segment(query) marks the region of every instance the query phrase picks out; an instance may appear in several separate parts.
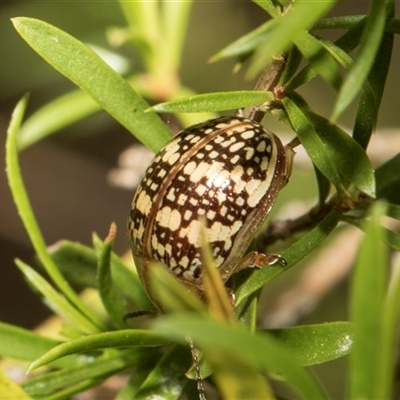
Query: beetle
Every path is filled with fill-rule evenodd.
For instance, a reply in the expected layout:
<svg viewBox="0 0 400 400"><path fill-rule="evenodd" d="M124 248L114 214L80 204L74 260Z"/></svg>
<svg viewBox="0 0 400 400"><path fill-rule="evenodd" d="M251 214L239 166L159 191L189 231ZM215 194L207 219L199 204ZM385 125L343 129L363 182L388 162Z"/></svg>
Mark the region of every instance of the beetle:
<svg viewBox="0 0 400 400"><path fill-rule="evenodd" d="M149 264L158 261L192 292L204 300L204 289L202 281L200 232L203 225L218 269L224 282L233 274L246 268L274 263L283 259L277 254L267 255L256 252L245 253L254 237L267 217L281 189L288 181L292 167L293 151L289 145L285 148L278 137L255 120L236 116L225 116L194 125L178 133L163 147L150 164L133 198L130 216L128 220L128 234L135 263L139 276L149 296L158 308L162 310L162 305L157 302L149 281Z"/></svg>

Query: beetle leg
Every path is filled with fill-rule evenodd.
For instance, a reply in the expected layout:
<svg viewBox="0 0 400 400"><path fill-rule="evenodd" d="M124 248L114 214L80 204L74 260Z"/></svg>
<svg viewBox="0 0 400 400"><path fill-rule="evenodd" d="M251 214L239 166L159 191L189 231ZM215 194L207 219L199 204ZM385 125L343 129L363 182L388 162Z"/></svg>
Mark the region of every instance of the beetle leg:
<svg viewBox="0 0 400 400"><path fill-rule="evenodd" d="M286 266L286 262L280 255L276 254L265 254L254 251L246 254L238 263L230 274L231 275L242 270L249 268L253 268L255 267L260 268L266 265L273 265L279 262L282 266Z"/></svg>

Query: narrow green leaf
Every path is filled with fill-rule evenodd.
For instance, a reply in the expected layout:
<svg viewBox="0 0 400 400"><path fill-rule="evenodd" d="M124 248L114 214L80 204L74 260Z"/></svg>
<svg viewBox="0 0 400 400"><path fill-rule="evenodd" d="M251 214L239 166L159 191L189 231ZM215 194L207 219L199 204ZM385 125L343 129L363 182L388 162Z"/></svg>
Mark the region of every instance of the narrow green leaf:
<svg viewBox="0 0 400 400"><path fill-rule="evenodd" d="M0 391L4 400L8 399L13 400L11 399L26 400L33 400L21 387L10 378L2 371L0 369Z"/></svg>
<svg viewBox="0 0 400 400"><path fill-rule="evenodd" d="M345 183L338 171L330 151L315 129L313 125L302 109L298 107L298 105L288 97L281 100L288 114L290 121L300 140L315 166L323 173L336 188L340 192L345 192Z"/></svg>
<svg viewBox="0 0 400 400"><path fill-rule="evenodd" d="M336 61L319 40L307 32L301 32L295 37L294 42L300 51L310 62L310 67L320 74L322 78L336 88L340 86L342 80L338 65Z"/></svg>
<svg viewBox="0 0 400 400"><path fill-rule="evenodd" d="M272 57L282 53L289 49L293 39L299 33L310 29L317 20L334 6L337 0L330 0L322 2L316 2L310 3L302 0L297 2L291 6L290 10L286 12L284 16L270 20L226 47L215 55L211 61L237 56L251 52L257 49L256 58L249 71L251 75L255 75L271 62Z"/></svg>
<svg viewBox="0 0 400 400"><path fill-rule="evenodd" d="M150 74L154 74L158 67L157 63L162 65L163 61L160 51L155 50L164 45L164 39L161 33L159 6L158 2L127 1L119 0L120 5L130 26L131 33L129 39L134 45L146 69Z"/></svg>
<svg viewBox="0 0 400 400"><path fill-rule="evenodd" d="M400 34L400 20L398 19L392 18L388 23L386 29L387 32L395 33L396 34ZM390 4L389 8L391 6Z"/></svg>
<svg viewBox="0 0 400 400"><path fill-rule="evenodd" d="M66 280L80 289L87 288L97 288L97 280L96 276L97 272L97 264L98 260L95 252L93 249L78 243L66 240L62 240L48 247L48 250L51 257ZM39 260L39 266L43 267Z"/></svg>
<svg viewBox="0 0 400 400"><path fill-rule="evenodd" d="M170 138L170 131L157 115L143 112L149 105L131 88L127 82L90 49L82 43L56 27L36 19L21 17L12 20L17 31L37 53L56 69L85 91L119 122L152 150L156 153Z"/></svg>
<svg viewBox="0 0 400 400"><path fill-rule="evenodd" d="M41 108L28 118L22 125L18 139L18 146L20 150L24 149L61 129L85 118L101 110L101 107L86 93L80 90L76 90L60 97L52 101Z"/></svg>
<svg viewBox="0 0 400 400"><path fill-rule="evenodd" d="M375 197L375 175L370 160L361 146L350 136L336 125L319 115L310 112L308 116L319 136L323 142L338 171L360 191L371 197Z"/></svg>
<svg viewBox="0 0 400 400"><path fill-rule="evenodd" d="M399 175L400 167L400 153L391 159L377 169L375 173L376 179L376 184L377 198L384 199L393 204L400 205L400 173Z"/></svg>
<svg viewBox="0 0 400 400"><path fill-rule="evenodd" d="M333 110L332 119L336 120L339 116L348 106L360 92L371 69L379 48L385 27L386 15L386 1L378 0L372 0L371 10L367 20L361 40L360 47L353 64L341 88Z"/></svg>
<svg viewBox="0 0 400 400"><path fill-rule="evenodd" d="M287 110L293 126L296 130L307 152L317 168L335 185L338 191L346 191L350 183L362 192L371 197L375 197L375 181L374 172L371 163L364 150L357 142L336 125L328 121L327 119L312 112L305 106L301 98L293 96L295 102L291 103L291 99L284 99L283 102Z"/></svg>
<svg viewBox="0 0 400 400"><path fill-rule="evenodd" d="M150 284L150 290L152 299L157 304L157 308L163 311L174 312L193 311L202 312L206 312L205 303L199 300L197 288L190 285L185 285L169 272L162 264L153 263L148 266L149 270Z"/></svg>
<svg viewBox="0 0 400 400"><path fill-rule="evenodd" d="M370 90L367 91L363 90L359 101L356 119L353 131L353 137L363 148L367 148L371 136L377 124L378 114L389 69L391 61L391 57L393 49L394 37L393 33L386 32L383 35L381 43L369 74L367 83ZM394 3L391 4L388 17L394 17Z"/></svg>
<svg viewBox="0 0 400 400"><path fill-rule="evenodd" d="M132 374L127 384L120 390L114 400L131 400L135 398L135 395L143 384L143 383L154 369L159 361L161 355L166 352L161 352L159 348L155 349L145 348L145 357L138 360L135 364L135 373Z"/></svg>
<svg viewBox="0 0 400 400"><path fill-rule="evenodd" d="M273 56L280 54L286 51L291 47L293 38L296 38L304 32L310 30L314 24L334 6L337 0L330 0L317 2L301 1L293 2L284 15L269 22L269 29L263 34L263 41L260 46L256 49L252 62L249 68L249 76L255 77L270 61Z"/></svg>
<svg viewBox="0 0 400 400"><path fill-rule="evenodd" d="M254 2L264 9L271 17L275 18L281 15L281 10L279 6L280 5L276 5L276 2L272 0L254 0Z"/></svg>
<svg viewBox="0 0 400 400"><path fill-rule="evenodd" d="M287 57L286 66L282 74L279 84L285 87L290 91L291 90L289 87L291 80L295 74L299 66L302 61L302 55L298 49L294 45L290 50Z"/></svg>
<svg viewBox="0 0 400 400"><path fill-rule="evenodd" d="M88 287L97 288L97 267L98 259L95 251L91 248L78 243L66 240L62 240L53 245L49 249L49 253L63 275L67 281L82 288ZM133 269L128 267L114 252L111 256L111 272L114 284L119 292L132 303L142 310L152 310L154 307L148 298L139 279L137 274ZM100 251L103 242L95 235L93 240L96 251Z"/></svg>
<svg viewBox="0 0 400 400"><path fill-rule="evenodd" d="M349 398L358 399L375 399L376 389L380 386L378 368L383 336L382 313L385 301L385 291L387 279L388 256L386 247L383 243L383 230L381 226L381 219L384 214L385 206L381 203L376 203L371 214L371 220L367 222L365 237L361 245L352 279L350 314L354 327L354 343L350 358L350 386Z"/></svg>
<svg viewBox="0 0 400 400"><path fill-rule="evenodd" d="M183 342L185 337L190 337L203 352L212 354L216 349L231 359L260 370L264 369L271 372L279 372L305 399L324 399L326 396L308 372L296 363L291 352L285 348L278 340L265 333L259 333L253 334L238 325L233 327L224 323L214 321L205 316L185 314L181 315L176 315L157 319L153 325L159 332L169 338Z"/></svg>
<svg viewBox="0 0 400 400"><path fill-rule="evenodd" d="M16 260L16 264L30 284L43 296L43 300L54 313L61 316L75 326L79 330L84 333L88 333L95 332L97 328L77 309L63 296L59 293L43 278L39 274L26 264L19 260Z"/></svg>
<svg viewBox="0 0 400 400"><path fill-rule="evenodd" d="M29 367L28 372L47 364L59 358L72 354L83 352L91 352L95 350L100 350L108 348L129 347L155 347L168 345L170 342L159 335L149 330L128 329L111 332L107 332L86 336L60 344L59 346L55 347L33 362Z"/></svg>
<svg viewBox="0 0 400 400"><path fill-rule="evenodd" d="M9 357L20 360L31 361L37 358L44 353L48 351L60 343L61 342L45 337L41 336L31 331L1 322L0 323L0 355L3 357ZM82 362L79 357L71 356L66 359L56 361L53 365L61 367L71 367Z"/></svg>
<svg viewBox="0 0 400 400"><path fill-rule="evenodd" d="M205 297L207 304L208 311L214 318L235 323L236 321L232 304L233 300L232 296L228 293L220 272L217 266L210 246L207 237L206 228L204 227L201 231L201 237L200 241L201 245L201 258L204 292Z"/></svg>
<svg viewBox="0 0 400 400"><path fill-rule="evenodd" d="M398 262L393 271L391 282L387 296L385 306L383 310L383 334L381 343L379 363L377 369L378 376L377 381L381 383L376 388L376 398L387 399L393 398L393 385L396 368L396 358L398 339L398 333L400 309L400 265Z"/></svg>
<svg viewBox="0 0 400 400"><path fill-rule="evenodd" d="M86 362L72 368L65 368L61 370L51 372L32 378L23 384L23 388L31 395L35 397L45 396L46 394L62 390L65 387L75 385L90 380L97 383L104 380L108 377L112 375L130 368L136 364L139 359L146 357L146 353L148 349L136 349L132 350L127 350L119 352L115 352L108 354L104 357L95 358L93 357Z"/></svg>
<svg viewBox="0 0 400 400"><path fill-rule="evenodd" d="M318 225L282 253L282 256L288 264L284 267L279 265L265 266L263 268L254 270L251 275L242 286L241 285L235 293L236 301L236 306L238 306L253 293L260 289L267 283L288 269L292 267L298 262L305 257L314 249L329 235L339 222L340 218L340 214L335 211L331 211Z"/></svg>
<svg viewBox="0 0 400 400"><path fill-rule="evenodd" d="M59 341L41 336L31 331L15 326L0 322L0 355L3 357L9 357L17 359L30 361L37 357L44 352L59 344Z"/></svg>
<svg viewBox="0 0 400 400"><path fill-rule="evenodd" d="M348 15L344 16L340 16L325 18L319 21L314 27L315 30L322 29L351 29L356 25L362 20L367 17L364 15Z"/></svg>
<svg viewBox="0 0 400 400"><path fill-rule="evenodd" d="M110 317L116 326L120 329L125 327L124 318L126 311L123 306L122 297L114 283L111 268L111 261L112 249L116 232L116 227L113 223L110 228L110 232L103 245L99 255L97 274L98 287L101 300Z"/></svg>
<svg viewBox="0 0 400 400"><path fill-rule="evenodd" d="M249 366L247 363L241 362L216 349L212 352L205 352L205 355L213 366L213 380L217 385L222 398L233 400L252 400L257 399L270 400L274 400L275 397L268 383L263 374L259 372L256 368Z"/></svg>
<svg viewBox="0 0 400 400"><path fill-rule="evenodd" d="M321 207L324 205L325 201L328 197L329 193L330 193L331 185L328 179L315 167L314 166L314 170L316 177L316 178L318 185L318 203Z"/></svg>
<svg viewBox="0 0 400 400"><path fill-rule="evenodd" d="M150 398L156 398L172 400L177 400L181 395L184 388L188 381L184 373L190 368L191 360L189 349L178 346L174 346L161 358L159 362L151 372L143 383L140 388L134 395L134 400L146 400Z"/></svg>
<svg viewBox="0 0 400 400"><path fill-rule="evenodd" d="M392 230L385 229L384 231L386 234L383 242L393 249L399 252L400 252L400 234L397 233L392 231Z"/></svg>
<svg viewBox="0 0 400 400"><path fill-rule="evenodd" d="M386 215L387 215L398 220L400 220L400 205L390 204L388 204L387 207L387 211Z"/></svg>
<svg viewBox="0 0 400 400"><path fill-rule="evenodd" d="M293 352L294 356L298 360L300 364L305 366L319 364L345 356L349 353L352 345L352 330L350 322L332 322L330 323L305 325L273 330L269 330L268 332L279 338L286 348Z"/></svg>
<svg viewBox="0 0 400 400"><path fill-rule="evenodd" d="M256 48L258 46L273 32L274 26L278 24L272 20L263 24L259 27L245 35L241 37L237 40L221 50L209 60L213 62L232 57L236 57L253 52Z"/></svg>
<svg viewBox="0 0 400 400"><path fill-rule="evenodd" d="M88 308L84 306L79 297L65 280L48 253L45 243L36 220L26 191L21 173L19 162L17 146L17 139L19 130L26 106L27 102L26 95L17 105L13 113L7 134L6 149L6 167L8 182L20 217L36 252L47 273L62 292L69 300L80 312L87 319L86 328L92 332L96 332L100 329L104 327L98 317L91 312Z"/></svg>
<svg viewBox="0 0 400 400"><path fill-rule="evenodd" d="M231 110L265 103L274 100L274 96L272 92L264 91L235 91L231 92L219 92L196 95L181 99L160 103L151 107L146 111L169 112L180 112L193 113Z"/></svg>
<svg viewBox="0 0 400 400"><path fill-rule="evenodd" d="M165 46L162 50L165 57L168 57L169 64L173 66L177 69L180 65L180 61L182 53L184 40L186 36L187 26L189 21L190 13L193 1L191 0L185 1L169 1L163 2L162 12L161 16L163 33Z"/></svg>
<svg viewBox="0 0 400 400"><path fill-rule="evenodd" d="M358 24L353 27L333 43L326 40L320 39L320 42L342 67L348 69L353 62L351 57L346 54L351 51L358 45L364 26L364 20L361 20ZM288 90L293 90L314 78L317 74L317 70L313 69L311 65L307 65L296 75L295 75L287 85Z"/></svg>
<svg viewBox="0 0 400 400"><path fill-rule="evenodd" d="M74 395L82 393L89 389L98 385L102 382L102 379L92 379L86 380L76 385L69 386L68 388L58 391L56 394L48 395L44 397L40 397L40 400L53 400L66 399L73 398ZM35 400L39 399L36 396Z"/></svg>

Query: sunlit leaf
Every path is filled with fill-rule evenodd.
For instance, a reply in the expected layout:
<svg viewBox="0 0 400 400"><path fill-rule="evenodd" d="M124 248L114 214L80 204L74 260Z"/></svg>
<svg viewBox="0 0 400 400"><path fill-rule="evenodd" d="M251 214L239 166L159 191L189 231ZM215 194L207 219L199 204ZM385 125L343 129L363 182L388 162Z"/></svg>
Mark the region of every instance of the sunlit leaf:
<svg viewBox="0 0 400 400"><path fill-rule="evenodd" d="M263 91L236 91L234 92L220 92L195 95L190 97L167 102L158 104L149 108L148 111L167 112L188 112L195 113L213 111L222 111L236 109L265 103L274 100L274 96L271 92Z"/></svg>
<svg viewBox="0 0 400 400"><path fill-rule="evenodd" d="M341 357L348 354L352 345L352 330L350 322L331 322L331 323L304 325L267 331L277 336L282 341L285 346L291 350L298 361L303 365L313 365L323 363Z"/></svg>
<svg viewBox="0 0 400 400"><path fill-rule="evenodd" d="M18 147L21 150L29 146L55 132L87 117L101 110L100 105L93 100L87 93L77 90L64 95L52 101L41 108L29 117L24 123L21 128L20 134L18 138Z"/></svg>
<svg viewBox="0 0 400 400"><path fill-rule="evenodd" d="M0 369L0 391L5 399L32 400L33 400L28 394L9 377L2 371Z"/></svg>
<svg viewBox="0 0 400 400"><path fill-rule="evenodd" d="M108 354L104 357L87 357L87 360L76 366L46 373L32 378L23 384L23 387L28 393L36 398L56 391L58 392L64 388L74 386L92 380L97 384L104 380L108 377L132 367L142 358L146 357L146 353L150 355L151 352L145 351L149 349L132 349Z"/></svg>
<svg viewBox="0 0 400 400"><path fill-rule="evenodd" d="M152 150L157 152L170 137L170 132L166 126L156 115L143 112L149 105L131 88L129 84L88 47L65 32L45 22L35 19L22 17L12 19L16 29L34 50L56 69L85 91L112 116Z"/></svg>
<svg viewBox="0 0 400 400"><path fill-rule="evenodd" d="M30 365L29 370L30 371L47 364L59 358L72 354L83 352L91 352L95 350L100 350L108 348L129 347L153 347L168 345L170 342L154 332L146 330L130 329L112 332L107 332L83 337L63 343L53 348L35 361Z"/></svg>
<svg viewBox="0 0 400 400"><path fill-rule="evenodd" d="M153 325L160 333L171 339L183 341L186 336L190 337L204 353L214 353L216 348L221 355L226 354L232 361L236 360L241 363L247 364L252 368L263 369L273 372L279 372L304 398L315 399L325 399L325 395L310 374L295 361L291 352L287 349L275 338L264 333L253 334L239 325L232 326L212 320L206 316L202 317L189 314L181 314L157 319Z"/></svg>
<svg viewBox="0 0 400 400"><path fill-rule="evenodd" d="M62 275L48 253L44 240L32 209L28 195L26 191L21 172L17 146L17 141L19 130L27 103L27 96L25 96L17 105L13 113L7 133L6 150L6 167L8 181L12 194L13 198L22 221L34 248L42 264L53 281L66 297L76 308L87 321L84 323L85 329L89 329L89 332L97 332L103 325L99 318L86 307L85 307L77 294L64 279Z"/></svg>

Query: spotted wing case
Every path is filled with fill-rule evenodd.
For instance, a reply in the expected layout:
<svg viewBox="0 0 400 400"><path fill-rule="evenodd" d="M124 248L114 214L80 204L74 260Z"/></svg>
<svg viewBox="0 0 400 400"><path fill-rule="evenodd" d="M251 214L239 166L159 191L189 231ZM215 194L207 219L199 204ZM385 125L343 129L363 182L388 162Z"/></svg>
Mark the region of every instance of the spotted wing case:
<svg viewBox="0 0 400 400"><path fill-rule="evenodd" d="M190 127L178 133L153 159L134 197L128 227L132 251L139 274L148 291L148 264L152 261L158 261L168 268L174 275L193 290L202 289L202 279L200 257L200 229L206 220L207 235L218 267L225 282L234 271L255 234L266 218L281 188L284 184L286 163L284 147L275 135L253 120L236 117L222 117Z"/></svg>

